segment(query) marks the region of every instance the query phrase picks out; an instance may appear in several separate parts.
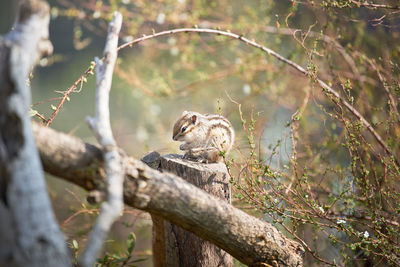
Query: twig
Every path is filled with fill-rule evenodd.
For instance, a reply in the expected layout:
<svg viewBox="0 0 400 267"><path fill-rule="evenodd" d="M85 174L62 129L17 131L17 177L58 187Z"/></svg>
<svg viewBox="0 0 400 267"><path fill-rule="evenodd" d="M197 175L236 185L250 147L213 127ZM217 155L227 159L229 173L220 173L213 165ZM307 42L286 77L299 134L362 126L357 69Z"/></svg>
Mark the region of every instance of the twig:
<svg viewBox="0 0 400 267"><path fill-rule="evenodd" d="M371 65L372 69L376 72L379 79L382 84L382 85L389 100L390 105L392 109L395 113L397 117L398 122L400 122L400 116L399 111L398 111L396 102L393 96L390 92L390 90L387 85L386 81L377 67L371 59L367 58L368 63Z"/></svg>
<svg viewBox="0 0 400 267"><path fill-rule="evenodd" d="M86 208L81 210L80 210L76 212L69 217L60 224L61 228L64 228L66 225L67 224L74 218L79 215L83 213L88 213L88 214L92 213L97 212L100 210L96 208L92 209L88 209Z"/></svg>
<svg viewBox="0 0 400 267"><path fill-rule="evenodd" d="M47 119L42 115L40 113L36 113L35 116L36 116L40 119L41 119L43 123L47 123Z"/></svg>
<svg viewBox="0 0 400 267"><path fill-rule="evenodd" d="M399 5L395 6L393 6L382 4L378 4L366 2L362 2L353 0L350 0L350 2L360 7L375 8L393 9L400 9L400 7Z"/></svg>
<svg viewBox="0 0 400 267"><path fill-rule="evenodd" d="M298 118L302 117L303 114L306 109L307 106L310 98L311 92L311 87L306 88L306 94L303 100L303 102L300 108L292 115L291 120L292 124L291 125L291 135L293 151L292 155L293 171L293 175L289 184L285 191L285 194L288 194L295 180L298 179L297 170L297 142L299 138L298 130L299 126Z"/></svg>
<svg viewBox="0 0 400 267"><path fill-rule="evenodd" d="M341 44L333 38L327 35L312 31L309 29L303 38L303 41L307 36L315 38L321 38L322 41L328 44L332 44L345 60L350 67L352 71L357 78L360 79L360 74L352 57L349 55ZM301 29L289 28L279 28L271 26L266 26L263 28L265 32L272 33L276 33L286 35L292 35L295 39L299 40L296 36L297 33L303 34L303 31Z"/></svg>
<svg viewBox="0 0 400 267"><path fill-rule="evenodd" d="M96 65L97 90L96 97L96 118L87 117L87 122L94 132L98 141L102 145L107 179L107 202L103 203L95 225L89 239L88 244L84 252L79 258L79 265L85 267L93 266L98 253L114 221L119 217L123 210L123 174L120 156L111 130L109 108L109 93L111 88L112 76L117 56L118 36L122 23L122 16L119 12L115 12L108 28L108 35L104 52L104 60L95 59Z"/></svg>
<svg viewBox="0 0 400 267"><path fill-rule="evenodd" d="M73 92L77 86L81 83L82 83L83 79L87 77L87 75L92 73L93 67L94 69L95 64L91 64L91 66L85 70L83 74L76 80L72 86L67 89L64 93L64 95L53 113L50 118L47 122L46 126L49 126L53 121L56 116L60 110L65 101L67 100L71 92Z"/></svg>
<svg viewBox="0 0 400 267"><path fill-rule="evenodd" d="M293 236L297 241L301 243L306 250L316 259L321 262L331 266L340 266L334 262L332 263L325 260L317 255L317 253L310 248L305 241L304 241L298 236L297 236L295 232L288 228L285 224L281 223L281 226Z"/></svg>

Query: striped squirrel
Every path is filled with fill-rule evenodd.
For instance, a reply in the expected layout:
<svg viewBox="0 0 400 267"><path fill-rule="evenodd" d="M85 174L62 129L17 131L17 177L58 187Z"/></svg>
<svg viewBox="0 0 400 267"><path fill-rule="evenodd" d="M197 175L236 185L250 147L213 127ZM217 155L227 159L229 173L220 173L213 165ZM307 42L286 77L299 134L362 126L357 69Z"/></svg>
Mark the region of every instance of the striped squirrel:
<svg viewBox="0 0 400 267"><path fill-rule="evenodd" d="M184 158L195 160L201 162L221 162L223 158L222 154L225 155L230 151L234 142L235 133L231 124L225 117L214 114L202 114L190 111L184 111L181 116L174 125L173 130L173 140L186 142L180 145L180 150L186 151Z"/></svg>

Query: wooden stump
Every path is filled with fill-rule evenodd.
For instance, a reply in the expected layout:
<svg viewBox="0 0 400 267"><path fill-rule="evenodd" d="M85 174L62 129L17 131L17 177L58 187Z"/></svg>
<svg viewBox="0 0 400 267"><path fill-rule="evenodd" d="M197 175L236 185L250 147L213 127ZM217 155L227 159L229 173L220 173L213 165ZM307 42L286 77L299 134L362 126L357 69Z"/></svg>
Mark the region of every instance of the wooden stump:
<svg viewBox="0 0 400 267"><path fill-rule="evenodd" d="M226 266L230 267L234 265L233 257L213 244L202 239L185 230L182 229L157 216L152 215L153 225L153 258L154 266L159 267L169 266L190 267L194 266L203 267ZM206 164L183 160L181 155L169 155L161 156L156 152L152 152L144 157L142 160L152 167L157 169L175 174L181 177L190 183L217 197L230 203L231 199L231 193L229 180L230 178L225 165L221 163Z"/></svg>

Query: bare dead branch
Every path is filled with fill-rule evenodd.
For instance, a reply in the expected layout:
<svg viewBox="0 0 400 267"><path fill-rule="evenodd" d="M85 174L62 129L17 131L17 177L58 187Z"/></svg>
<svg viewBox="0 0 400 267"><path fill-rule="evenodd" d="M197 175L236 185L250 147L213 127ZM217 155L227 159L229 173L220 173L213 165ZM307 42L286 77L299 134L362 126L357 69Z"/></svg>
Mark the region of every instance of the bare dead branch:
<svg viewBox="0 0 400 267"><path fill-rule="evenodd" d="M85 250L79 258L79 262L80 266L87 267L93 266L98 253L102 246L114 221L119 217L123 210L123 175L121 161L116 143L113 136L110 122L109 101L109 93L111 89L112 78L114 67L117 57L118 36L122 25L122 16L119 12L115 12L112 20L109 25L108 35L104 52L104 58L101 62L98 58L95 58L96 65L95 69L96 73L97 86L96 97L96 116L93 118L88 117L87 121L95 134L102 147L103 153L103 158L105 163L106 181L107 201L102 204L100 212L90 236Z"/></svg>

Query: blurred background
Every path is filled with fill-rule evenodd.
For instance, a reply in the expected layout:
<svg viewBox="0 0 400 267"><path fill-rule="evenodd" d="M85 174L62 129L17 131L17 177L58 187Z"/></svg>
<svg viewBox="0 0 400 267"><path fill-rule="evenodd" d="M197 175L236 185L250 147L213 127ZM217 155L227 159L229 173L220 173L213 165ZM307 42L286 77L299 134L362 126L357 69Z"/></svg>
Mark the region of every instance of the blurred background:
<svg viewBox="0 0 400 267"><path fill-rule="evenodd" d="M163 154L178 153L179 143L172 141L172 125L184 110L222 114L232 122L237 133L235 147L231 154L234 175L256 152L258 161L280 173L280 182L292 185L290 176L303 177L307 174L310 183L317 187L298 191L304 196L312 193L314 203L324 210L331 197L340 196L336 201L342 205L339 210L365 208L361 202L347 205L351 195L363 195L351 169L352 155L343 143L348 142L349 130L344 127L345 117L351 122L357 121L343 110L312 81L317 76L338 91L378 128L392 149L398 153L398 123L389 111L387 98L373 66L377 66L385 76L390 90L397 97L399 93L398 85L399 39L400 22L398 9L370 8L356 5L351 1L272 1L153 0L108 0L51 0L50 38L54 47L54 55L41 60L31 76L32 98L32 109L45 119L49 119L63 94L89 66L94 57L102 57L108 22L114 10L122 12L124 17L120 44L163 30L186 27L213 28L232 31L269 48L309 70L311 79L261 51L239 41L216 35L204 34L175 34L145 41L120 51L112 86L110 108L114 135L120 147L136 158L140 158L149 152L156 150ZM86 191L56 178L48 176L48 187L57 217L70 245L74 239L83 247L98 208L85 203ZM311 248L328 262L342 264L349 262L354 266L367 266L371 262L391 262L374 255L366 255L362 245L353 250L345 245L359 243L355 234L341 233L338 229L317 234L312 227L314 219L309 219L310 226L298 231ZM90 143L97 143L85 121L85 117L94 113L95 77L90 75L69 97L51 124L52 128L77 136ZM148 214L126 207L124 215L114 226L106 249L107 253L122 253L130 231L136 234L137 244L133 254L135 259L146 259L136 266L152 266L151 251L151 221ZM280 212L269 210L269 203L257 204L247 199L234 186L234 204L248 212L279 225ZM0 34L4 34L11 29L18 1L2 0L0 6ZM320 262L308 252L305 266L311 266ZM349 196L343 195L345 184L353 184ZM375 147L374 139L367 135L365 142ZM380 1L388 5L398 5L397 1ZM377 167L376 176L380 177L381 167ZM337 242L328 239L334 234ZM374 164L379 157L369 160ZM242 117L237 103L241 104ZM34 120L42 121L37 115ZM374 230L368 230L371 236Z"/></svg>

